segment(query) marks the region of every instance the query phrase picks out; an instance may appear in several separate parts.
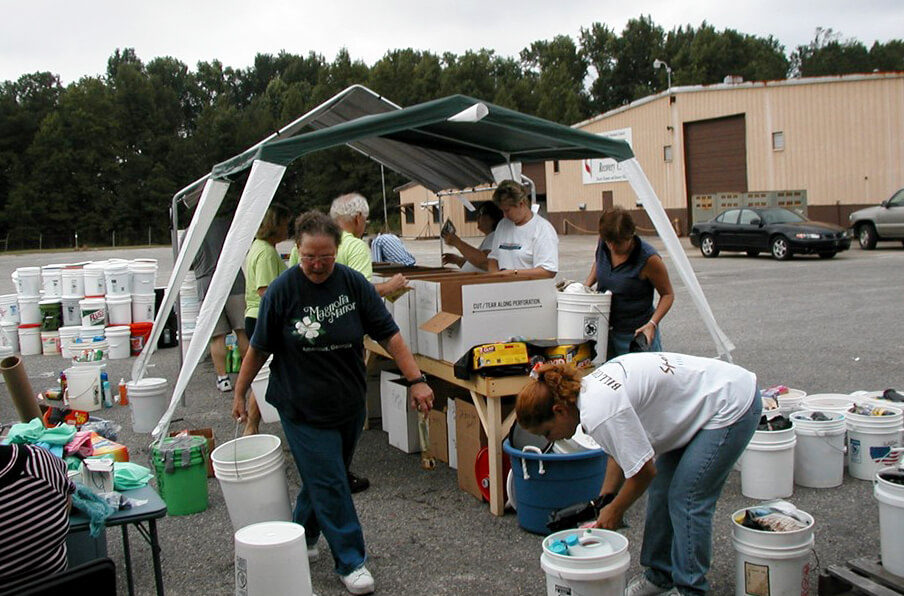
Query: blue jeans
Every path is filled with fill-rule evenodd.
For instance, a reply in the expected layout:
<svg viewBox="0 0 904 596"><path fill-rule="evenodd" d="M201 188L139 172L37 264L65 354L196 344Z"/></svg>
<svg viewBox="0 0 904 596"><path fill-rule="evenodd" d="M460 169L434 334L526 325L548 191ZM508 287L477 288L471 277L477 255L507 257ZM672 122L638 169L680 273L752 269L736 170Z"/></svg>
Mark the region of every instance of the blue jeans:
<svg viewBox="0 0 904 596"><path fill-rule="evenodd" d="M337 573L347 575L364 564L366 557L363 533L355 508L348 482L346 469L351 460L364 423L365 411L362 407L354 419L338 428L318 428L305 424L292 422L281 416L281 422L302 482L293 514L293 521L305 527L306 542L310 546L315 545L322 532L332 552Z"/></svg>
<svg viewBox="0 0 904 596"><path fill-rule="evenodd" d="M608 333L608 343L606 360L610 360L618 356L629 353L629 346L635 335L633 332L617 332L610 329ZM654 333L654 338L649 350L651 352L662 352L661 335L658 326Z"/></svg>
<svg viewBox="0 0 904 596"><path fill-rule="evenodd" d="M705 594L710 588L705 576L710 567L712 554L712 516L726 479L756 430L762 410L760 394L758 389L754 400L745 414L735 423L725 428L700 430L686 446L663 454L656 459L656 475L649 488L641 558L647 580L667 590L676 585L682 595Z"/></svg>

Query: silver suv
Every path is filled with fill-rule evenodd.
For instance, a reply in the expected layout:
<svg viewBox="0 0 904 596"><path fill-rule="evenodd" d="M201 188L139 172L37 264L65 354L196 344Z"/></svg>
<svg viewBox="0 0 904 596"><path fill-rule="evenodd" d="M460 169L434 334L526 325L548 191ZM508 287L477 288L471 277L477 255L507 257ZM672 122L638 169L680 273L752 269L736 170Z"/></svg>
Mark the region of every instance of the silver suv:
<svg viewBox="0 0 904 596"><path fill-rule="evenodd" d="M878 241L891 240L901 240L904 244L904 189L900 189L889 199L881 202L880 205L859 210L852 213L849 217L850 225L862 249L869 250L874 249Z"/></svg>

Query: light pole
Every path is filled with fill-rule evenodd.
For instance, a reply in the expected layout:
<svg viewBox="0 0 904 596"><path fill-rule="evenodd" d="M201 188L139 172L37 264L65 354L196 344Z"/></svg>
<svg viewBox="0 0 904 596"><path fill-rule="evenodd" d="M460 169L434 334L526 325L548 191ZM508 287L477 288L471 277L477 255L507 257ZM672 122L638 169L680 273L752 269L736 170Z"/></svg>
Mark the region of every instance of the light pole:
<svg viewBox="0 0 904 596"><path fill-rule="evenodd" d="M667 73L667 77L668 93L671 94L671 74L672 70L667 63L659 59L654 59L653 64L654 69L658 69L664 67Z"/></svg>

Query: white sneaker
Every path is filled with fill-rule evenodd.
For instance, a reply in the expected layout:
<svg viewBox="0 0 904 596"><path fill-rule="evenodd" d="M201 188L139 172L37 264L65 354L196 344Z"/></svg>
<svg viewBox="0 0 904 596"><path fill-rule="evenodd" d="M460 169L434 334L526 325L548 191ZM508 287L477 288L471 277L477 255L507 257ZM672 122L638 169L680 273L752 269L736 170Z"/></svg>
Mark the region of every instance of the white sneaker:
<svg viewBox="0 0 904 596"><path fill-rule="evenodd" d="M218 377L216 385L218 390L225 393L227 392L231 392L233 389L231 382L228 376L224 376L222 377Z"/></svg>
<svg viewBox="0 0 904 596"><path fill-rule="evenodd" d="M641 573L630 580L624 592L625 596L670 596L673 592L677 594L677 588L667 590L654 584L647 579L643 573Z"/></svg>
<svg viewBox="0 0 904 596"><path fill-rule="evenodd" d="M309 561L313 561L319 559L319 548L315 545L307 547L307 556Z"/></svg>
<svg viewBox="0 0 904 596"><path fill-rule="evenodd" d="M365 566L362 566L349 574L344 576L340 576L340 579L350 593L357 595L370 594L374 592L374 580L370 572Z"/></svg>

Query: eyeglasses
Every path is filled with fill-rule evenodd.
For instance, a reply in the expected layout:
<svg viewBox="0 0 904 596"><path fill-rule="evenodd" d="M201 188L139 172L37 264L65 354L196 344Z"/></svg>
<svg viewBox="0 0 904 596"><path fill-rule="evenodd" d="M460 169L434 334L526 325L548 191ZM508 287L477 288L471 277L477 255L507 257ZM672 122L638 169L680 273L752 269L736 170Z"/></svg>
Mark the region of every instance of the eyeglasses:
<svg viewBox="0 0 904 596"><path fill-rule="evenodd" d="M327 256L301 256L300 259L304 264L309 265L316 263L329 264L335 262L336 256L334 255Z"/></svg>

